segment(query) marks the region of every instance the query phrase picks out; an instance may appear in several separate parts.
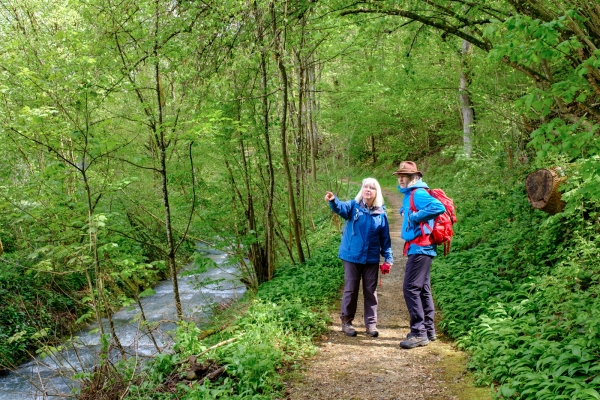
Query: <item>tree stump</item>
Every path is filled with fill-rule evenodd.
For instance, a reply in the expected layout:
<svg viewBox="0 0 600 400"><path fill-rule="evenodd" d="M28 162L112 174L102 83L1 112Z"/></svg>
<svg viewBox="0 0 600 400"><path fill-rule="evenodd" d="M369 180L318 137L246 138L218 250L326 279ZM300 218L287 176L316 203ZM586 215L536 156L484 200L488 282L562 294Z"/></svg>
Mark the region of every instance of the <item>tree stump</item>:
<svg viewBox="0 0 600 400"><path fill-rule="evenodd" d="M539 209L550 214L555 214L561 212L564 208L565 202L561 200L561 194L558 189L560 185L566 178L561 176L553 169L541 169L528 175L526 179L526 189L529 201L533 208Z"/></svg>

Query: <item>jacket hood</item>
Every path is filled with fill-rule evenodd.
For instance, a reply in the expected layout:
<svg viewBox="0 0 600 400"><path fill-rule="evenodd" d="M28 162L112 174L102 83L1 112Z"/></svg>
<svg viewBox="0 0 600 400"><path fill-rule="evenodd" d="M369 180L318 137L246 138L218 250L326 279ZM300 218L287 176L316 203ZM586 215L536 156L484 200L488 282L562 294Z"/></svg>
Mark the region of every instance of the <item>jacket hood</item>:
<svg viewBox="0 0 600 400"><path fill-rule="evenodd" d="M412 186L406 188L402 188L398 185L397 187L399 191L405 195L409 195L412 191L416 189L423 188L427 189L429 188L427 184L420 179Z"/></svg>
<svg viewBox="0 0 600 400"><path fill-rule="evenodd" d="M377 215L385 213L386 209L384 204L380 207L373 207L369 209L369 208L363 200L362 199L358 205L368 211L372 215Z"/></svg>

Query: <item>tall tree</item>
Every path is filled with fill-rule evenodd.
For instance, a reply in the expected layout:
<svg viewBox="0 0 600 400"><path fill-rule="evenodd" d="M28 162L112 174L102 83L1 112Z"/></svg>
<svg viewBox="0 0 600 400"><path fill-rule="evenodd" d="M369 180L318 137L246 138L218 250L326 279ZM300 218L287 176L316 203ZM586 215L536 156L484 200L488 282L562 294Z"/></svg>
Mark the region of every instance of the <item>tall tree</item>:
<svg viewBox="0 0 600 400"><path fill-rule="evenodd" d="M280 73L281 87L281 107L280 136L282 151L282 163L284 168L287 184L289 206L294 239L300 263L306 262L302 245L300 221L298 216L289 161L287 140L288 104L288 96L289 84L287 68L284 62L284 57L283 53L285 50L284 44L281 39L282 28L278 26L278 19L275 10L275 5L272 1L270 5L273 33L274 51L277 64ZM282 1L283 11L281 17L285 20L287 13L287 1Z"/></svg>
<svg viewBox="0 0 600 400"><path fill-rule="evenodd" d="M471 72L471 57L472 45L467 41L463 39L462 46L460 80L459 89L463 123L463 143L464 153L467 157L471 157L472 153L473 132L474 116L474 112L471 101L471 97L469 93L470 84L472 83Z"/></svg>

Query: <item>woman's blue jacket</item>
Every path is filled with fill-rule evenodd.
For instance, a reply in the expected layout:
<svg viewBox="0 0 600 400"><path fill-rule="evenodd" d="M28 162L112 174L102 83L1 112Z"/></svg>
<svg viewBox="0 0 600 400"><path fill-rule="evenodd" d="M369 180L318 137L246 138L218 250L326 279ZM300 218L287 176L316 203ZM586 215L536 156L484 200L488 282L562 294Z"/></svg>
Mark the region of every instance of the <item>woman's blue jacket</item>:
<svg viewBox="0 0 600 400"><path fill-rule="evenodd" d="M336 197L334 200L329 202L331 210L347 221L340 245L338 256L341 259L352 263L363 264L370 264L379 263L381 254L387 263L393 264L393 256L391 246L391 240L389 232L389 224L385 211L385 207L375 208L370 211L363 205L359 204L354 200L342 202Z"/></svg>
<svg viewBox="0 0 600 400"><path fill-rule="evenodd" d="M403 218L401 237L407 242L414 239L422 234L420 224L420 222L427 222L424 226L425 234L431 233L435 217L445 212L445 207L440 201L431 196L427 190L417 190L420 189L428 189L428 185L420 179L415 184L407 188L402 188L398 186L399 191L404 195L402 208L399 211ZM416 244L411 244L406 255L423 254L435 257L437 255L436 250L437 245L420 246ZM414 199L415 208L419 211L413 212L410 208L410 198L412 190L415 190Z"/></svg>

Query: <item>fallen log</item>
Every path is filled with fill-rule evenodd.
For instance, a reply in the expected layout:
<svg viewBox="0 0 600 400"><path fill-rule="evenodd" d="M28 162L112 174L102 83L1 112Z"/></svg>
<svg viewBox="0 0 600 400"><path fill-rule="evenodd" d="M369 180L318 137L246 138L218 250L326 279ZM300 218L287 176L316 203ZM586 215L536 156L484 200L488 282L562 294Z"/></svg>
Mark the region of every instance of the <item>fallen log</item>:
<svg viewBox="0 0 600 400"><path fill-rule="evenodd" d="M529 201L532 207L551 214L555 214L560 212L564 209L565 203L561 198L561 194L559 191L559 187L567 178L558 173L556 169L541 169L529 174L526 179L526 189Z"/></svg>

